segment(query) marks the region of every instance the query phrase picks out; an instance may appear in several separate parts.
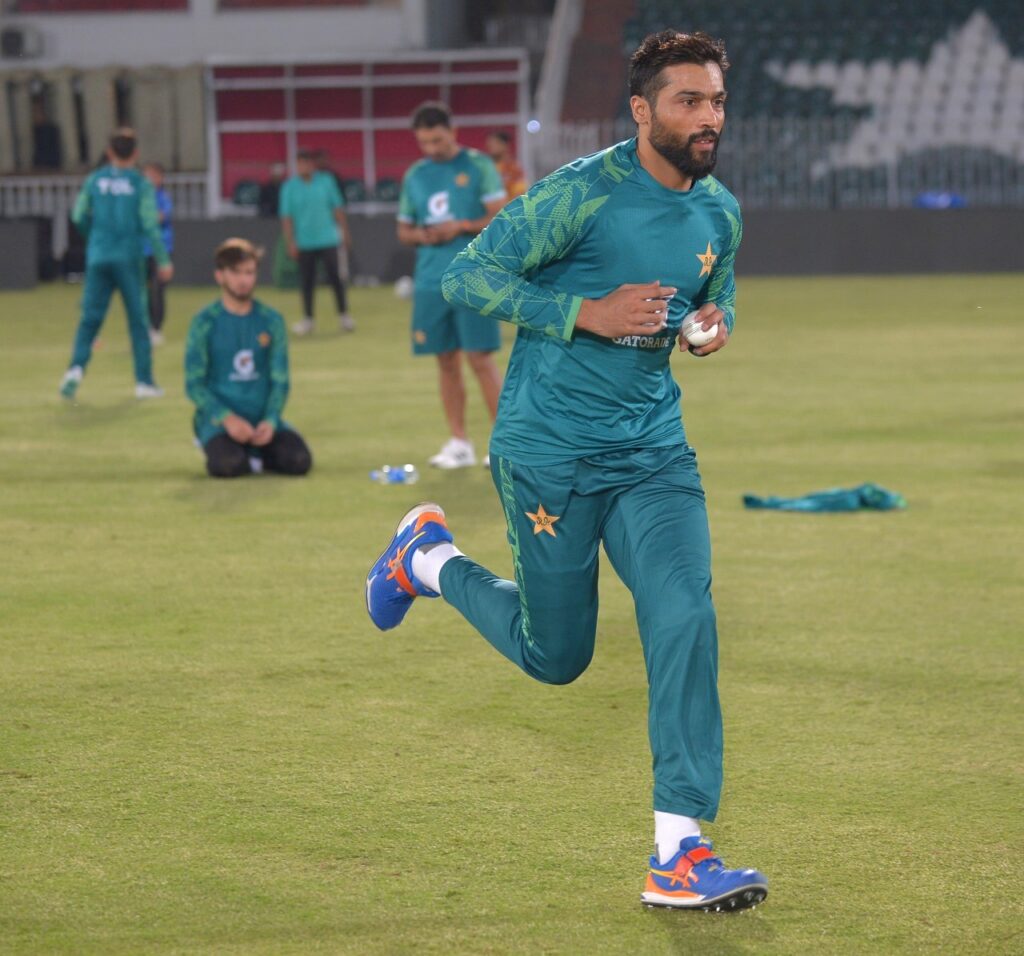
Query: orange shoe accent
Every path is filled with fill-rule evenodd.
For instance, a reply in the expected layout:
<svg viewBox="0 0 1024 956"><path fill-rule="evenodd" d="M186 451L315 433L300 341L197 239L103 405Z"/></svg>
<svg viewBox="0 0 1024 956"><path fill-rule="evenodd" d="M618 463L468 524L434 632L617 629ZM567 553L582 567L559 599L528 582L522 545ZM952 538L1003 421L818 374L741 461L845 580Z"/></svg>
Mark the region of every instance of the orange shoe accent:
<svg viewBox="0 0 1024 956"><path fill-rule="evenodd" d="M667 890L659 886L655 881L651 872L648 872L645 888L645 892L658 894L675 898L684 899L701 899L701 894L683 889L675 890ZM658 871L659 875L670 876L672 871Z"/></svg>
<svg viewBox="0 0 1024 956"><path fill-rule="evenodd" d="M444 516L437 512L425 512L417 517L414 527L415 534L406 545L397 551L395 558L390 561L388 566L391 572L387 575L387 580L394 580L399 587L411 596L416 597L418 593L404 569L403 561L405 556L408 552L423 535L420 530L424 525L432 521L441 525L447 527Z"/></svg>
<svg viewBox="0 0 1024 956"><path fill-rule="evenodd" d="M425 512L418 516L415 525L414 530L418 532L425 524L432 521L446 528L447 528L445 517L438 512Z"/></svg>
<svg viewBox="0 0 1024 956"><path fill-rule="evenodd" d="M713 852L706 847L698 846L681 857L675 868L675 872L681 875L687 874L693 866L705 860L714 856Z"/></svg>
<svg viewBox="0 0 1024 956"><path fill-rule="evenodd" d="M652 872L669 880L672 887L681 884L684 888L700 881L698 875L692 871L694 866L706 859L715 856L708 848L699 846L685 854L681 855L672 870L652 869L648 875L648 883L652 882ZM659 892L667 892L673 895L676 891L655 890ZM686 895L695 896L700 895L691 893Z"/></svg>

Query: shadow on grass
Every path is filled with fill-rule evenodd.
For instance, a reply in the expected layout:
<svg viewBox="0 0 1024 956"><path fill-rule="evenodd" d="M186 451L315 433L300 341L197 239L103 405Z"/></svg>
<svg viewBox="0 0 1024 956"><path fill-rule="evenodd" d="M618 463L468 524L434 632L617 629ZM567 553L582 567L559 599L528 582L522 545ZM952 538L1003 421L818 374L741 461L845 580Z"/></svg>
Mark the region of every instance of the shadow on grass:
<svg viewBox="0 0 1024 956"><path fill-rule="evenodd" d="M171 496L177 500L191 502L203 511L218 512L230 512L245 509L252 504L278 497L287 487L295 485L301 478L272 474L255 474L232 479L219 479L208 477L201 462L196 467L186 484ZM180 478L182 473L178 470L174 475Z"/></svg>
<svg viewBox="0 0 1024 956"><path fill-rule="evenodd" d="M777 938L774 928L764 919L759 911L746 910L732 913L713 913L677 911L664 908L647 908L644 913L664 935L670 952L690 954L703 949L718 956L744 956L761 952Z"/></svg>
<svg viewBox="0 0 1024 956"><path fill-rule="evenodd" d="M1024 460L997 460L989 462L978 470L981 474L997 478L1002 478L1020 481L1024 476Z"/></svg>
<svg viewBox="0 0 1024 956"><path fill-rule="evenodd" d="M129 414L137 411L140 405L140 400L129 397L110 405L96 405L78 399L71 401L63 399L55 410L56 426L67 429L74 428L79 431L84 427L88 428L104 426L112 422L120 422Z"/></svg>

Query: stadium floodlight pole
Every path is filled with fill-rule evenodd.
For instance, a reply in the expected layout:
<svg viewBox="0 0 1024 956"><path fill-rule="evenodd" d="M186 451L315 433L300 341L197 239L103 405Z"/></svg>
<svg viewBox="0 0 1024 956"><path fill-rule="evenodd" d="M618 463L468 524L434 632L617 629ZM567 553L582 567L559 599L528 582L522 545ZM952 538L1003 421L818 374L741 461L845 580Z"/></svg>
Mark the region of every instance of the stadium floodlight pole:
<svg viewBox="0 0 1024 956"><path fill-rule="evenodd" d="M554 11L537 88L535 117L541 124L541 132L559 121L567 83L572 43L582 23L583 0L557 0Z"/></svg>
<svg viewBox="0 0 1024 956"><path fill-rule="evenodd" d="M536 170L534 159L534 151L530 148L527 138L527 126L529 122L529 76L530 66L528 54L524 49L519 56L519 80L517 93L518 115L518 126L516 140L527 184L531 183L535 180Z"/></svg>
<svg viewBox="0 0 1024 956"><path fill-rule="evenodd" d="M207 164L206 189L206 216L212 219L219 218L221 206L221 158L216 99L214 84L214 71L211 64L204 64L204 91L206 122Z"/></svg>

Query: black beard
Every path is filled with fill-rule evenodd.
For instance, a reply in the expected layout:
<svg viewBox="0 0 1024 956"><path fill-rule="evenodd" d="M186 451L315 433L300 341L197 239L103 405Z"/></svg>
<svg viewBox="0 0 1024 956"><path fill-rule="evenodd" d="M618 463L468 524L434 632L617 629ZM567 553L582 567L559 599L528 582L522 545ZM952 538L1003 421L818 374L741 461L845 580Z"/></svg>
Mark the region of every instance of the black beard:
<svg viewBox="0 0 1024 956"><path fill-rule="evenodd" d="M224 289L228 296L242 302L246 302L252 299L255 291L254 289L242 294L236 292L227 284L225 284Z"/></svg>
<svg viewBox="0 0 1024 956"><path fill-rule="evenodd" d="M237 303L243 305L250 303L253 299L255 290L244 295L240 295L225 287L225 291L229 299L233 300Z"/></svg>
<svg viewBox="0 0 1024 956"><path fill-rule="evenodd" d="M718 135L710 132L715 138L715 146L704 158L698 158L692 150L693 144L709 132L694 133L684 141L668 132L657 120L656 116L652 116L649 140L652 147L684 176L696 181L707 176L714 170L717 161Z"/></svg>

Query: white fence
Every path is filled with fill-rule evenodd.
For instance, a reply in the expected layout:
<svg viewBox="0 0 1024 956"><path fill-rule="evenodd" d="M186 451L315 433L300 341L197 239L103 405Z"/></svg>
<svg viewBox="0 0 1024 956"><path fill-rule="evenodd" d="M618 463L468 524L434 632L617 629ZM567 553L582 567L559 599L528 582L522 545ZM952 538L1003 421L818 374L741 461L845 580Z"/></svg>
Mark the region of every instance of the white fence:
<svg viewBox="0 0 1024 956"><path fill-rule="evenodd" d="M84 176L55 175L51 176L16 176L0 177L0 217L14 218L27 217L50 217L52 221L52 250L55 258L60 258L67 248L69 217L77 195L84 181ZM165 176L165 189L171 194L176 218L204 218L206 214L206 173L172 173Z"/></svg>
<svg viewBox="0 0 1024 956"><path fill-rule="evenodd" d="M971 149L955 145L875 160L869 152L852 163L847 147L859 121L856 117L730 120L723 136L716 173L746 209L900 208L919 204L927 194L938 194L974 207L1008 206L1024 208L1024 132L1019 143L999 144L1001 148ZM52 242L54 256L59 258L67 248L69 215L84 176L0 176L0 217L48 216L53 219ZM524 134L523 141L540 176L572 160L634 135L634 125L626 120L596 122L548 124L535 134ZM173 197L176 218L205 218L209 215L208 194L209 173L168 173L165 185ZM397 208L394 203L354 204L352 211L389 214ZM224 203L216 208L222 215L254 212Z"/></svg>

